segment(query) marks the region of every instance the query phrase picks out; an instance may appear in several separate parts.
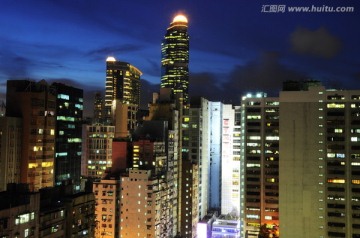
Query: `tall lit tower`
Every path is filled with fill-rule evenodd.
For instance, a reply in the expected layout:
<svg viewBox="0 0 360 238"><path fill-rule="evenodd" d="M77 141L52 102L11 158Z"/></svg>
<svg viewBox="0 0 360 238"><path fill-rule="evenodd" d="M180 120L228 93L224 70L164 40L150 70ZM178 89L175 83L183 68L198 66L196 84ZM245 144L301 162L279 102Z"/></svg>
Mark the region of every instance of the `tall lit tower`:
<svg viewBox="0 0 360 238"><path fill-rule="evenodd" d="M162 64L161 81L161 88L172 88L175 94L182 94L183 103L186 105L189 103L188 93L189 77L189 71L188 67L189 61L189 43L188 26L188 22L187 18L183 15L177 15L173 20L169 28L168 28L161 46L162 55L161 66Z"/></svg>
<svg viewBox="0 0 360 238"><path fill-rule="evenodd" d="M117 131L119 129L119 136L126 136L127 132L135 127L136 123L136 114L140 105L140 79L142 72L134 66L126 62L117 61L114 57L108 57L106 61L105 107L104 120L106 124L115 125Z"/></svg>

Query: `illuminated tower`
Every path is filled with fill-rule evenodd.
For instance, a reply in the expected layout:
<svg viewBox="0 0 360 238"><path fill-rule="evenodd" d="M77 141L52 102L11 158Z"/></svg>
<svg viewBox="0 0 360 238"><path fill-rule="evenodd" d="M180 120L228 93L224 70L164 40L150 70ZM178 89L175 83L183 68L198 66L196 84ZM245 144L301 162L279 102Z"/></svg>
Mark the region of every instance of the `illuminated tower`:
<svg viewBox="0 0 360 238"><path fill-rule="evenodd" d="M167 31L161 46L162 55L161 66L162 64L161 81L161 88L172 88L175 94L182 94L183 104L187 105L189 101L188 95L189 75L188 65L189 63L189 43L188 26L188 22L187 18L183 15L177 15L174 19Z"/></svg>
<svg viewBox="0 0 360 238"><path fill-rule="evenodd" d="M136 114L139 108L140 102L140 77L142 72L134 66L125 62L118 61L113 57L108 57L106 61L106 78L105 101L105 116L104 114L105 123L110 124L115 126L117 131L119 131L119 136L126 136L128 130L134 129L136 122Z"/></svg>

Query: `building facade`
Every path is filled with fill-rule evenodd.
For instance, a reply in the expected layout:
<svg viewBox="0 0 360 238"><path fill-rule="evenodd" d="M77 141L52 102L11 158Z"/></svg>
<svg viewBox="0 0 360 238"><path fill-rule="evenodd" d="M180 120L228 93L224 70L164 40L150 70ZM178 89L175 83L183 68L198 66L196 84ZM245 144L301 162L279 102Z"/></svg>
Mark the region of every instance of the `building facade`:
<svg viewBox="0 0 360 238"><path fill-rule="evenodd" d="M140 103L140 79L142 72L134 66L126 62L117 61L114 57L108 57L106 61L106 74L104 106L104 122L109 125L113 125L117 124L117 127L126 129L126 131L119 132L119 136L127 136L127 131L134 129L136 125L136 114L139 109Z"/></svg>
<svg viewBox="0 0 360 238"><path fill-rule="evenodd" d="M242 130L241 135L243 146L242 150L244 161L244 188L245 192L244 197L244 220L247 237L257 237L261 225L265 224L270 227L279 225L279 102L278 98L271 98L262 93L258 93L254 95L250 94L242 98L242 118L241 123Z"/></svg>
<svg viewBox="0 0 360 238"><path fill-rule="evenodd" d="M54 183L54 162L56 113L56 94L54 89L47 84L44 80L36 82L25 80L7 80L7 92L6 96L7 105L6 116L11 117L18 117L22 119L22 153L20 163L20 182L30 184L30 191L36 191L43 187L51 187Z"/></svg>
<svg viewBox="0 0 360 238"><path fill-rule="evenodd" d="M235 115L235 111L232 105L228 104L223 104L223 110L221 124L222 129L221 136L221 196L221 214L228 215L226 214L231 214L235 217L239 217L240 213L240 160L238 156L234 157L234 137Z"/></svg>
<svg viewBox="0 0 360 238"><path fill-rule="evenodd" d="M22 119L15 117L0 117L0 171L3 171L0 175L0 191L5 191L8 183L20 183L20 163L21 159L22 127Z"/></svg>
<svg viewBox="0 0 360 238"><path fill-rule="evenodd" d="M114 136L115 131L114 126L92 125L86 125L85 148L85 152L82 159L85 161L85 173L84 175L90 178L96 178L100 179L104 177L106 170L112 168L112 144Z"/></svg>
<svg viewBox="0 0 360 238"><path fill-rule="evenodd" d="M170 191L168 185L165 180L159 177L151 175L151 170L137 170L129 169L129 176L122 176L121 181L121 191L123 191L121 198L121 205L120 209L121 217L121 237L169 237L173 237L173 233L174 225L172 221L172 213L171 208L172 204Z"/></svg>
<svg viewBox="0 0 360 238"><path fill-rule="evenodd" d="M222 128L221 130L222 122L222 102L209 102L209 112L210 110L208 121L209 119L209 127L212 129L209 131L210 143L209 150L210 148L210 154L209 183L210 181L209 188L209 209L214 210L220 210L221 208L221 163L221 142Z"/></svg>
<svg viewBox="0 0 360 238"><path fill-rule="evenodd" d="M103 123L104 107L104 100L100 92L96 92L94 98L94 102L93 119L93 123L96 124L101 124Z"/></svg>
<svg viewBox="0 0 360 238"><path fill-rule="evenodd" d="M360 214L359 210L360 204L359 196L360 192L360 185L359 181L360 169L358 161L360 157L359 134L360 117L359 110L360 91L327 90L322 86L313 84L295 91L283 90L280 94L280 152L281 156L280 167L280 233L286 237L360 237Z"/></svg>
<svg viewBox="0 0 360 238"><path fill-rule="evenodd" d="M188 26L188 22L187 18L183 15L177 15L172 22L168 28L161 46L162 59L161 62L161 88L171 88L175 94L181 94L181 98L184 105L189 105L189 71L188 67L189 63L189 43Z"/></svg>
<svg viewBox="0 0 360 238"><path fill-rule="evenodd" d="M95 238L99 237L104 238L120 238L120 222L119 220L120 216L119 212L120 194L120 180L115 178L108 178L94 182L93 186L93 190L95 197L96 204L95 211Z"/></svg>
<svg viewBox="0 0 360 238"><path fill-rule="evenodd" d="M0 193L0 237L17 237L21 238L30 237L39 237L39 221L40 201L40 197L39 193L29 192L27 185L23 184L12 184L7 187L7 190Z"/></svg>
<svg viewBox="0 0 360 238"><path fill-rule="evenodd" d="M171 89L165 88L161 88L159 94L154 94L153 101L149 109L149 115L144 123L149 125L144 127L152 130L149 131L143 130L143 135L154 133L159 134L164 126L154 126L157 124L167 124L166 135L161 137L166 144L166 154L167 158L166 173L166 180L171 191L172 202L173 232L174 237L180 230L181 222L183 218L181 212L182 177L182 161L184 150L182 146L182 139L183 113L183 107L178 95L174 97ZM138 129L142 129L140 125Z"/></svg>
<svg viewBox="0 0 360 238"><path fill-rule="evenodd" d="M198 198L199 198L198 203L198 216L199 220L203 218L207 213L209 206L209 175L210 163L209 159L210 155L209 147L210 143L209 122L209 101L203 97L198 100L194 99L191 101L191 105L189 111L189 159L194 163L198 164L198 174L199 172L198 181L198 191L199 189Z"/></svg>
<svg viewBox="0 0 360 238"><path fill-rule="evenodd" d="M78 188L79 190L81 171L82 143L83 98L83 90L62 84L63 83L53 83L51 86L55 88L57 97L56 102L56 130L55 163L55 181L56 185L60 185L64 181L71 179Z"/></svg>

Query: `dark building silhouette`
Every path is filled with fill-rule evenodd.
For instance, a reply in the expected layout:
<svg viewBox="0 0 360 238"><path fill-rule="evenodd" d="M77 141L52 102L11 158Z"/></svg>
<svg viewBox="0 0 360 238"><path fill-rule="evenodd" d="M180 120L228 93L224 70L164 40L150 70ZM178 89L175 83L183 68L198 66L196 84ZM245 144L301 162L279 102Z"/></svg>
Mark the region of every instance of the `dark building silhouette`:
<svg viewBox="0 0 360 238"><path fill-rule="evenodd" d="M95 203L94 194L89 191L74 193L72 183L64 184L59 186L40 189L38 192L30 192L27 184L8 184L6 191L0 192L0 237L38 237L42 238L65 237L74 237L93 238L95 227Z"/></svg>
<svg viewBox="0 0 360 238"><path fill-rule="evenodd" d="M95 95L94 101L93 118L93 122L96 124L103 123L104 105L104 101L102 96L100 92L97 92Z"/></svg>
<svg viewBox="0 0 360 238"><path fill-rule="evenodd" d="M56 91L57 98L56 99L56 135L55 158L55 179L56 185L60 185L63 181L71 179L77 187L80 184L81 168L82 137L83 98L83 90L60 83L53 83L52 86Z"/></svg>

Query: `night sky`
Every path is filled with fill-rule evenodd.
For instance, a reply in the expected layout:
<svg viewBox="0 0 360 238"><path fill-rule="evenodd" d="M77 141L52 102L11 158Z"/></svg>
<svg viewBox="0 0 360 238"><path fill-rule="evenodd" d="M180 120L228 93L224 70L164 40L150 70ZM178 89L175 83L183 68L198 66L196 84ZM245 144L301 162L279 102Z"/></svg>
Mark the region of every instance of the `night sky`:
<svg viewBox="0 0 360 238"><path fill-rule="evenodd" d="M297 1L259 0L181 0L20 0L0 0L0 99L4 99L6 91L6 79L29 79L37 81L44 79L50 82L61 82L84 89L88 104L92 99L95 91L105 91L105 61L108 55L132 64L142 71L143 104L150 100L151 92L159 90L160 77L161 43L167 28L175 15L179 13L185 14L189 21L190 47L190 96L203 96L210 100L238 104L241 96L248 92L264 91L271 95L277 96L283 81L311 79L322 81L327 87L342 89L360 89L360 2L356 0ZM288 7L309 7L313 5L319 7L354 7L354 12L340 13L288 13ZM269 12L270 6L286 5L286 12ZM87 112L92 108L85 104Z"/></svg>

